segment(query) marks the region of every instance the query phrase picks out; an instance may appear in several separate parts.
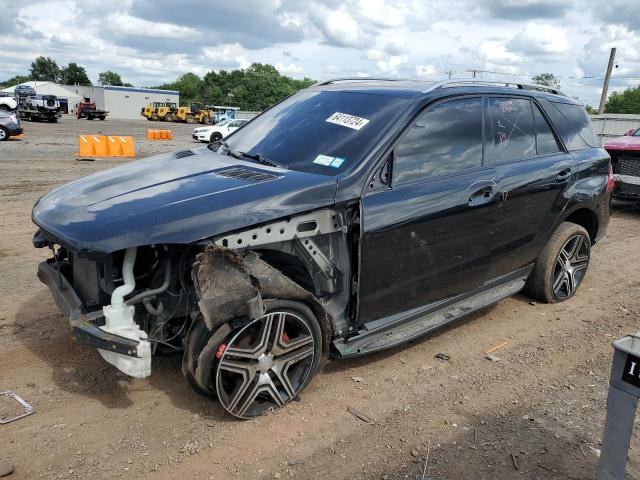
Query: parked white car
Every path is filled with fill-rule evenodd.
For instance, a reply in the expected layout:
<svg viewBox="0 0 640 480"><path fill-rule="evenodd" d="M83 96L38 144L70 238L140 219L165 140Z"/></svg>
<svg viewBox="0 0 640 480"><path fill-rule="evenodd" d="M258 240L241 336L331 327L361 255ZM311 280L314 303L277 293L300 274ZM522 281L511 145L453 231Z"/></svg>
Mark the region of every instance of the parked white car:
<svg viewBox="0 0 640 480"><path fill-rule="evenodd" d="M201 142L216 142L226 137L233 132L247 123L249 120L229 119L225 119L214 125L195 128L192 134L192 138Z"/></svg>
<svg viewBox="0 0 640 480"><path fill-rule="evenodd" d="M17 103L16 99L12 96L7 95L4 95L0 96L0 111L12 111L16 109L17 107Z"/></svg>

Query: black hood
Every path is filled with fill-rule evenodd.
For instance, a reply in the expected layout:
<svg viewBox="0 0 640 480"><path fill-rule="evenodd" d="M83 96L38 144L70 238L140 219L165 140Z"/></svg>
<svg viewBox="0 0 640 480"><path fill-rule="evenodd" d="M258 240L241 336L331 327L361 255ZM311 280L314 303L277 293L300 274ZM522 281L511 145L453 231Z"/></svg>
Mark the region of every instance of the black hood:
<svg viewBox="0 0 640 480"><path fill-rule="evenodd" d="M129 247L153 244L184 244L272 220L331 205L335 200L336 179L328 176L274 168L225 156L203 147L174 154L157 156L91 175L58 188L43 196L36 204L32 212L33 221L46 232L75 251L109 253Z"/></svg>

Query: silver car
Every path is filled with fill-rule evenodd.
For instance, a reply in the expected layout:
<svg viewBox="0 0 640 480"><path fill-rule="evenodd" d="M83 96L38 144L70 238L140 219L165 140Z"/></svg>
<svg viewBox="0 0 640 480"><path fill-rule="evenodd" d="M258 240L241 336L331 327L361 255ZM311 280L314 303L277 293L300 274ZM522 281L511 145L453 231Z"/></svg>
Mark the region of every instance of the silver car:
<svg viewBox="0 0 640 480"><path fill-rule="evenodd" d="M13 113L0 111L0 141L4 141L8 140L10 136L14 136L19 135L23 133L23 129L19 118L17 114Z"/></svg>

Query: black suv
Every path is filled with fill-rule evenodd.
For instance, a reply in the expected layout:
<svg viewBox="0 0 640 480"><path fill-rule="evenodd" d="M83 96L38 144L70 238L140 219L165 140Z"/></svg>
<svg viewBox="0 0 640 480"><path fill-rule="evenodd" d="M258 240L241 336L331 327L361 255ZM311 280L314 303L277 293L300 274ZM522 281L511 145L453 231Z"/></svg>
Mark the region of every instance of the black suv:
<svg viewBox="0 0 640 480"><path fill-rule="evenodd" d="M107 361L135 378L150 375L153 353L182 351L184 375L198 392L218 397L227 412L244 419L285 404L298 395L329 356L345 358L382 350L415 338L522 290L544 303L570 299L586 275L591 247L604 235L609 221L613 177L608 154L600 146L583 106L556 91L537 86L499 85L461 81L435 83L365 79L323 82L283 100L225 139L210 145L138 161L73 182L42 197L33 208L33 221L40 227L34 238L35 247L51 247L54 256L39 266L38 276L49 286L59 307L69 316L77 340L95 346Z"/></svg>

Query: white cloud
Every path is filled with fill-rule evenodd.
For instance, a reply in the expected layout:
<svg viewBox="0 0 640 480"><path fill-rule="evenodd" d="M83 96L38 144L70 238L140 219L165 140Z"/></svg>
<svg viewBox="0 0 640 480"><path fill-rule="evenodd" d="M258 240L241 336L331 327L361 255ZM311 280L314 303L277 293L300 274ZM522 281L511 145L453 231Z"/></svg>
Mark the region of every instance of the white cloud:
<svg viewBox="0 0 640 480"><path fill-rule="evenodd" d="M298 65L292 63L288 64L281 63L283 62L279 62L275 64L276 69L281 73L288 75L299 75L304 73L304 69Z"/></svg>
<svg viewBox="0 0 640 480"><path fill-rule="evenodd" d="M491 40L487 39L482 41L478 46L478 52L481 58L485 60L488 64L509 66L515 63L520 63L523 59L517 54L512 52L507 49L504 42L499 40Z"/></svg>
<svg viewBox="0 0 640 480"><path fill-rule="evenodd" d="M397 75L400 67L408 62L408 57L405 55L393 55L384 60L379 60L376 64L379 71L386 74Z"/></svg>
<svg viewBox="0 0 640 480"><path fill-rule="evenodd" d="M370 40L360 29L358 23L344 7L340 7L336 9L331 9L317 4L311 13L311 19L319 30L320 30L328 43L334 44L339 46L357 48L362 48L366 46Z"/></svg>
<svg viewBox="0 0 640 480"><path fill-rule="evenodd" d="M154 22L132 16L124 13L117 12L108 16L105 23L112 32L128 35L156 38L163 38L176 39L191 38L199 33L197 30L189 27L174 25L170 23Z"/></svg>
<svg viewBox="0 0 640 480"><path fill-rule="evenodd" d="M507 46L511 51L521 53L528 55L561 55L565 53L569 50L569 46L566 35L566 29L559 27L555 27L549 24L528 23L525 28L516 35L508 42Z"/></svg>
<svg viewBox="0 0 640 480"><path fill-rule="evenodd" d="M417 64L415 68L415 73L417 77L431 77L437 75L437 70L434 66L429 64L425 65L421 64Z"/></svg>

